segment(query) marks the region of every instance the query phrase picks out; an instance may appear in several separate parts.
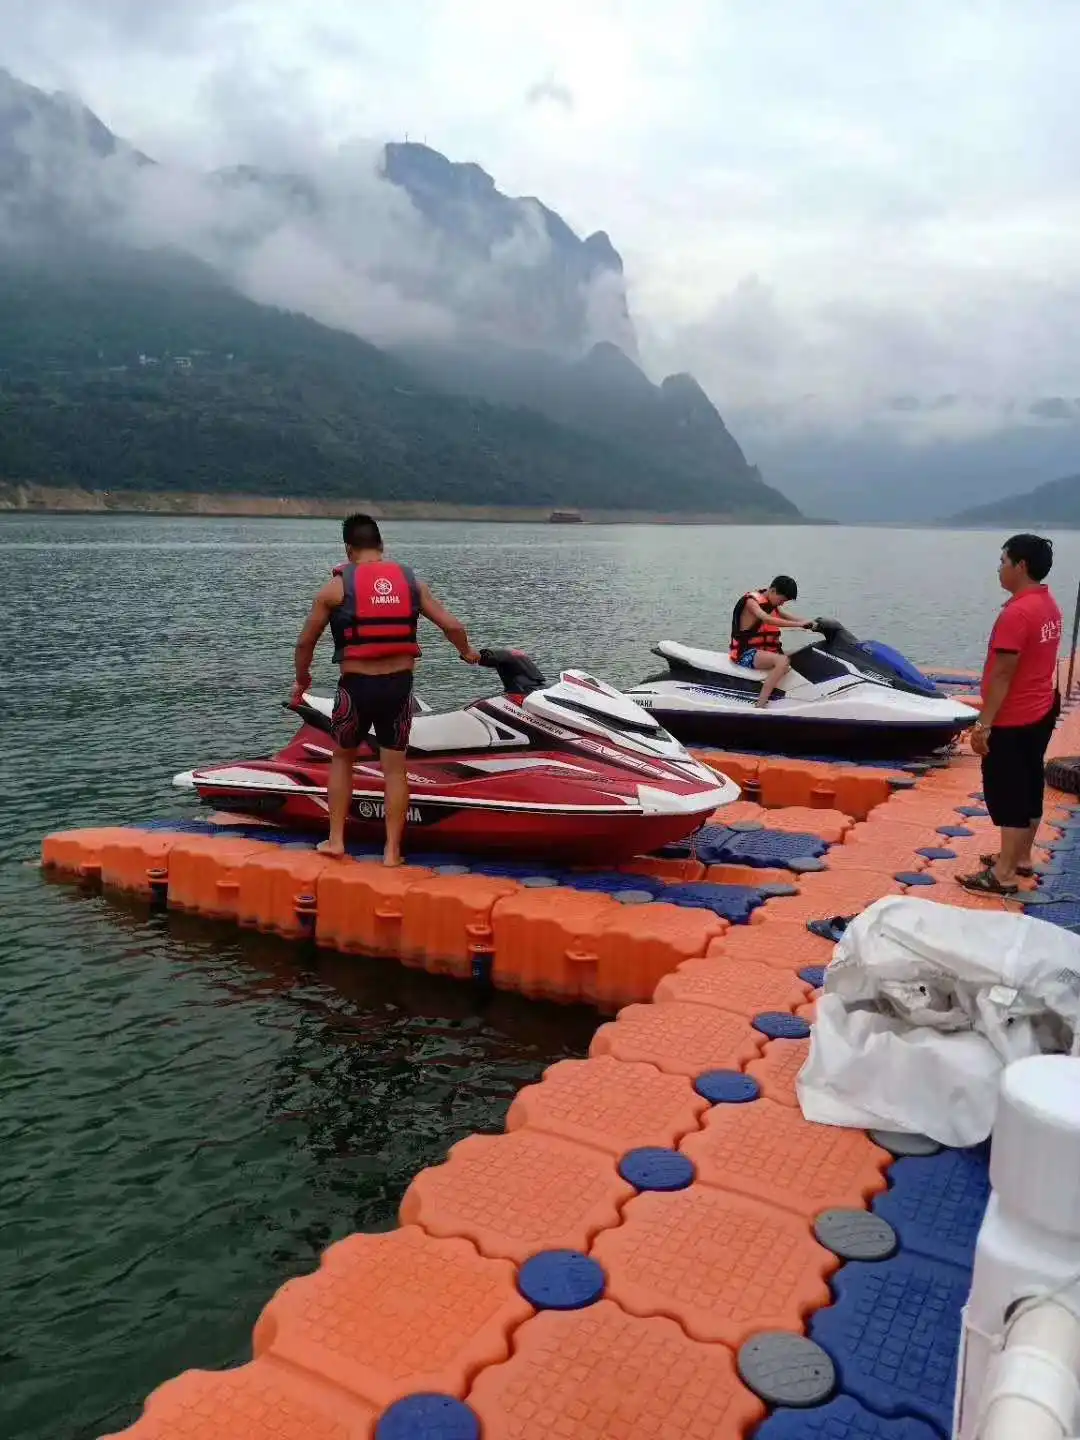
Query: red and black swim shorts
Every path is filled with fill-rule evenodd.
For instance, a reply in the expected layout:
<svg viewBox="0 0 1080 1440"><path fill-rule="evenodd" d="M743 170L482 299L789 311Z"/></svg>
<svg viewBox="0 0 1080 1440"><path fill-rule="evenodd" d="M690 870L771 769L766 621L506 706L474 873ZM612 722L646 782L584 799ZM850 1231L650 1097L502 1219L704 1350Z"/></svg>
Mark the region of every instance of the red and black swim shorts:
<svg viewBox="0 0 1080 1440"><path fill-rule="evenodd" d="M341 676L336 694L331 726L332 737L341 748L350 749L358 748L373 730L379 749L405 751L408 745L413 712L413 673L410 669L382 675L348 674Z"/></svg>

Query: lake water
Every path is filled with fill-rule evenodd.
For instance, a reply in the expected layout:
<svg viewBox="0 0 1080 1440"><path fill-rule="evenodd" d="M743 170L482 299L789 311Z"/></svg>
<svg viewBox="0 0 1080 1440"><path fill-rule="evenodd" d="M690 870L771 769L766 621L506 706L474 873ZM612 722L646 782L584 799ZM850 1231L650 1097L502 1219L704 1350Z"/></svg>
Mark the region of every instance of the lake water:
<svg viewBox="0 0 1080 1440"><path fill-rule="evenodd" d="M93 1436L131 1421L145 1393L183 1367L216 1367L246 1358L252 1322L278 1283L315 1265L320 1250L353 1229L389 1226L409 1177L469 1131L500 1129L510 1096L556 1058L585 1051L596 1017L501 996L483 1004L465 987L384 963L321 955L180 916L150 917L142 908L45 882L34 864L41 835L56 827L134 821L183 811L168 782L178 769L276 749L291 730L277 703L290 688L292 646L311 597L341 553L332 522L0 516L0 1284L8 1317L0 1353L0 1433L27 1440ZM573 664L626 683L653 669L649 646L664 637L722 645L735 597L781 570L799 579L801 614L835 614L860 636L886 639L922 663L976 667L996 607L999 534L829 528L592 528L404 523L387 526L388 541L466 621L475 643L525 647L548 673ZM494 677L478 676L429 632L419 691L435 705L459 703ZM1061 535L1053 580L1069 617L1080 571L1080 534ZM315 679L332 686L328 647L322 648Z"/></svg>

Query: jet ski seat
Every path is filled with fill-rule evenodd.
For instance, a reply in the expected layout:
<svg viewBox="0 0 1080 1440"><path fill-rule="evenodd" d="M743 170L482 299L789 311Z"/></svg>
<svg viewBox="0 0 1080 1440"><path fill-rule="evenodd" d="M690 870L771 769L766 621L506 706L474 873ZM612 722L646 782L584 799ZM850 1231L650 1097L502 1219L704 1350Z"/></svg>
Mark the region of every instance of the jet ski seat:
<svg viewBox="0 0 1080 1440"><path fill-rule="evenodd" d="M655 653L679 666L708 674L720 675L737 670L726 651L715 651L694 647L671 641L661 641L653 648ZM742 671L743 676L749 672Z"/></svg>
<svg viewBox="0 0 1080 1440"><path fill-rule="evenodd" d="M653 652L668 662L671 676L649 677L654 680L671 679L681 683L696 684L729 692L735 690L744 699L754 699L764 681L764 672L745 669L735 664L726 651L711 651L671 641L662 641L655 646ZM787 698L808 684L850 674L842 664L825 655L820 649L820 636L815 636L814 641L791 656L792 668L777 685L774 694L777 699Z"/></svg>
<svg viewBox="0 0 1080 1440"><path fill-rule="evenodd" d="M332 717L334 703L332 698L305 693L304 702L306 707L325 719L328 725Z"/></svg>
<svg viewBox="0 0 1080 1440"><path fill-rule="evenodd" d="M488 750L492 749L492 734L481 719L467 711L461 710L453 712L420 714L414 717L408 753L413 754Z"/></svg>
<svg viewBox="0 0 1080 1440"><path fill-rule="evenodd" d="M715 651L694 647L671 641L661 641L654 648L654 653L668 660L674 665L713 675L735 674L744 677L762 673L747 670L735 665L727 651ZM823 644L823 636L815 632L787 630L783 634L783 652L793 658L811 648L820 648Z"/></svg>
<svg viewBox="0 0 1080 1440"><path fill-rule="evenodd" d="M476 717L464 711L437 714L418 697L414 695L413 720L409 750L424 753L460 750L469 751L491 748L492 738L486 726ZM316 727L329 734L334 702L332 697L320 696L307 692L304 697L303 710L308 712L306 716Z"/></svg>

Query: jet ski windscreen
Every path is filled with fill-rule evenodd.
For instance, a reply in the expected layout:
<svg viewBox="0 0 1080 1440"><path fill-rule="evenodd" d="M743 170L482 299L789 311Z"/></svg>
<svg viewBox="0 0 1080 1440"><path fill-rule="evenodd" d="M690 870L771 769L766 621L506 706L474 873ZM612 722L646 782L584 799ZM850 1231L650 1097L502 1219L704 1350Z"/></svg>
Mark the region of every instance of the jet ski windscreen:
<svg viewBox="0 0 1080 1440"><path fill-rule="evenodd" d="M825 650L861 670L870 678L900 690L929 697L942 698L942 692L905 656L890 646L878 641L860 641L835 619L820 618L815 621L815 626L825 637Z"/></svg>
<svg viewBox="0 0 1080 1440"><path fill-rule="evenodd" d="M898 676L912 686L919 689L930 696L938 696L940 692L935 684L931 681L911 662L903 655L892 647L880 641L866 641L863 647L878 662L895 671Z"/></svg>

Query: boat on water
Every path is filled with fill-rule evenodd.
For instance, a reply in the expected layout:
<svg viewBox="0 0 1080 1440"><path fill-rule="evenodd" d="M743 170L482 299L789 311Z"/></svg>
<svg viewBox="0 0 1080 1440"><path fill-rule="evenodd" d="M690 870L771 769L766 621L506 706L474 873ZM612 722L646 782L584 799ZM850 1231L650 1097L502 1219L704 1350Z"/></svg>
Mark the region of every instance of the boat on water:
<svg viewBox="0 0 1080 1440"><path fill-rule="evenodd" d="M765 674L735 665L728 653L665 640L652 650L668 667L627 690L628 698L658 719L663 727L685 743L777 753L876 759L902 759L927 754L954 743L976 720L974 709L949 697L899 652L878 642L861 642L835 620L819 619L815 632L784 630L782 646L791 659L791 669L779 683L766 708L756 706Z"/></svg>
<svg viewBox="0 0 1080 1440"><path fill-rule="evenodd" d="M475 700L455 712L435 713L424 707L414 718L408 754L411 801L408 816L408 843L411 851L484 852L605 864L652 851L696 832L717 809L739 798L739 789L731 780L692 757L655 717L600 680L579 670L566 670L550 685L529 657L511 650L484 650L480 664L499 673L502 693ZM176 776L174 782L217 810L253 816L285 827L326 831L332 700L307 693L293 708L302 724L287 746L272 756L192 769ZM373 741L358 752L347 832L356 841L381 841L383 829L383 776Z"/></svg>

